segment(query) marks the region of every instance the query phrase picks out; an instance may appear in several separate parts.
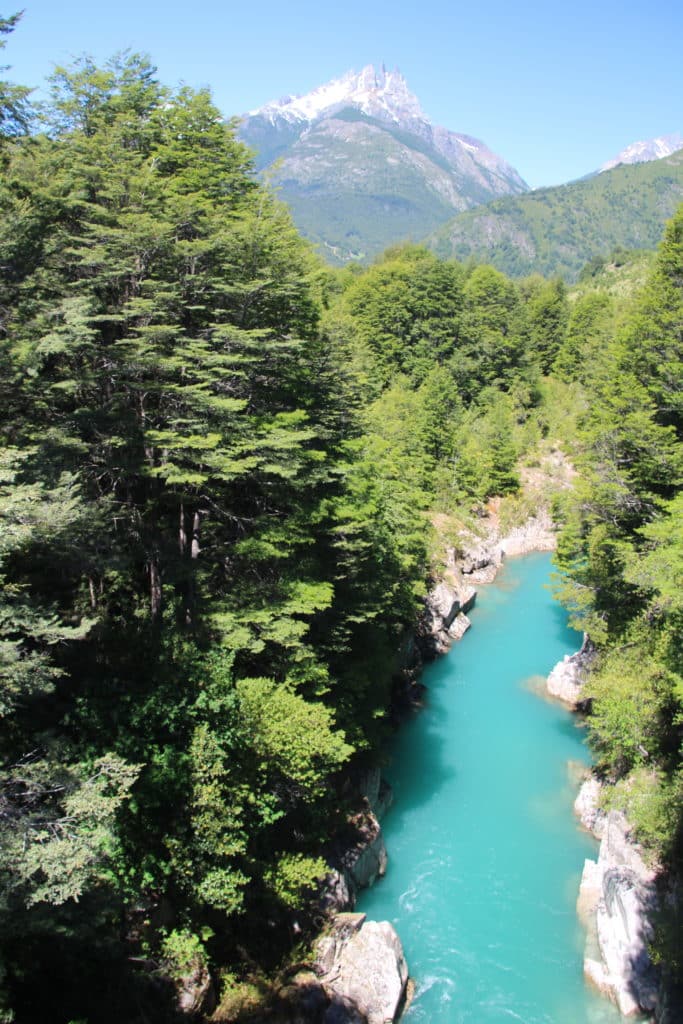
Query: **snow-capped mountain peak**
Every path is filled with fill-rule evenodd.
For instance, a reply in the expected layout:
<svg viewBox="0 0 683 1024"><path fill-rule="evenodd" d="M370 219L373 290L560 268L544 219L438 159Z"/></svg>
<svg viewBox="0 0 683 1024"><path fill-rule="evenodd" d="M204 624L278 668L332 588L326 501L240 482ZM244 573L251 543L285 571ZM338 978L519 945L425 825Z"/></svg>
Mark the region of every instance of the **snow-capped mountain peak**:
<svg viewBox="0 0 683 1024"><path fill-rule="evenodd" d="M387 71L383 65L378 70L372 65L368 65L359 72L350 71L302 96L291 96L271 102L260 108L249 112L249 116L259 115L272 121L279 120L315 122L328 112L348 106L355 107L367 115L396 122L416 119L427 122L418 100L410 91L404 78L398 69Z"/></svg>
<svg viewBox="0 0 683 1024"><path fill-rule="evenodd" d="M683 147L683 135L675 133L648 140L635 142L624 149L615 157L601 166L599 170L602 172L613 168L621 164L631 164L664 158L670 155Z"/></svg>

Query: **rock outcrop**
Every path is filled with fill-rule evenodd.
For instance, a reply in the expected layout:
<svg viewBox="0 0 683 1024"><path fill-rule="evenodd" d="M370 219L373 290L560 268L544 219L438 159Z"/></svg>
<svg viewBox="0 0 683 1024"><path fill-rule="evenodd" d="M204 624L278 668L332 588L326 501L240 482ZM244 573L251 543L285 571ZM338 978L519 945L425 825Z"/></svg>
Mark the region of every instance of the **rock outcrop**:
<svg viewBox="0 0 683 1024"><path fill-rule="evenodd" d="M329 930L316 943L314 972L330 1003L323 1019L326 1024L385 1024L397 1021L405 998L408 970L400 940L392 925L387 922L367 921L364 914L338 914Z"/></svg>
<svg viewBox="0 0 683 1024"><path fill-rule="evenodd" d="M553 551L556 546L556 539L551 518L547 510L543 508L538 514L530 518L523 524L510 530L506 535L501 536L496 517L489 521L483 537L477 537L471 533L463 533L462 538L462 552L460 560L460 571L467 577L477 583L488 583L493 582L505 558L527 554L536 551Z"/></svg>
<svg viewBox="0 0 683 1024"><path fill-rule="evenodd" d="M333 868L326 876L319 902L320 909L327 915L353 909L359 891L370 886L385 873L388 858L380 821L393 800L392 789L381 776L379 767L371 767L348 781L350 791L356 793L361 805L360 809L348 819L346 826L326 850L327 859Z"/></svg>
<svg viewBox="0 0 683 1024"><path fill-rule="evenodd" d="M357 788L362 800L366 802L369 809L378 821L381 821L393 801L393 793L390 786L381 776L380 767L374 766L363 773L358 780Z"/></svg>
<svg viewBox="0 0 683 1024"><path fill-rule="evenodd" d="M216 993L210 973L205 963L197 961L193 963L191 967L186 974L175 980L176 998L177 1007L180 1014L191 1019L196 1018L199 1014L210 1013L216 1008Z"/></svg>
<svg viewBox="0 0 683 1024"><path fill-rule="evenodd" d="M549 695L563 702L573 710L581 708L585 703L582 692L591 665L594 659L594 651L588 638L584 635L584 641L580 650L572 655L568 655L553 668L547 679L547 690Z"/></svg>
<svg viewBox="0 0 683 1024"><path fill-rule="evenodd" d="M598 779L591 774L582 784L574 804L574 810L584 828L599 839L603 836L607 816L605 812L600 809L599 802L602 787Z"/></svg>
<svg viewBox="0 0 683 1024"><path fill-rule="evenodd" d="M371 886L377 879L385 874L387 865L387 853L380 824L372 812L355 816L352 824L353 830L340 855L341 866L354 894L359 890Z"/></svg>
<svg viewBox="0 0 683 1024"><path fill-rule="evenodd" d="M528 519L524 524L511 530L499 543L499 548L503 557L511 557L526 554L535 551L553 551L556 547L556 538L551 517L547 509L542 509L538 514Z"/></svg>
<svg viewBox="0 0 683 1024"><path fill-rule="evenodd" d="M445 653L450 647L453 640L460 639L471 624L466 614L472 607L476 598L476 589L467 583L457 587L442 580L427 596L422 617L417 630L417 643L423 658L433 658Z"/></svg>
<svg viewBox="0 0 683 1024"><path fill-rule="evenodd" d="M588 928L584 966L585 975L598 989L614 1001L625 1018L653 1012L657 1007L659 983L658 973L649 958L648 945L652 935L650 920L657 901L655 871L644 862L623 814L614 810L605 816L595 809L595 821L602 835L598 861L586 860L577 905L579 915ZM589 822L594 815L591 791L584 792L585 820Z"/></svg>

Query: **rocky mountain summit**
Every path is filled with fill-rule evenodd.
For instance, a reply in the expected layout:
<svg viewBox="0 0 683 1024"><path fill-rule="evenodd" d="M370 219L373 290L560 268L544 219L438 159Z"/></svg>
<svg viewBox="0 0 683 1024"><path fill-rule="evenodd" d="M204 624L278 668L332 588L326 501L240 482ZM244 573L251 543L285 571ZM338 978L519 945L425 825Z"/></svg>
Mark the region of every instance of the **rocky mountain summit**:
<svg viewBox="0 0 683 1024"><path fill-rule="evenodd" d="M683 147L683 136L679 132L648 140L635 142L628 146L613 158L602 165L598 171L602 172L607 171L621 164L631 164L651 161L669 156Z"/></svg>
<svg viewBox="0 0 683 1024"><path fill-rule="evenodd" d="M288 96L249 113L248 117L265 116L274 124L281 118L291 122L302 121L312 122L341 107L351 105L369 116L393 121L406 126L411 119L417 122L427 122L416 96L410 92L405 79L398 69L388 72L384 66L377 70L370 64L359 73L351 71L317 88L303 96Z"/></svg>
<svg viewBox="0 0 683 1024"><path fill-rule="evenodd" d="M245 115L238 134L255 151L258 170L272 168L271 177L290 206L299 229L320 246L325 257L339 263L372 256L390 244L408 239L419 240L455 214L497 197L527 192L527 186L518 173L477 139L431 124L401 73L369 65L358 72L351 71L303 96L285 96Z"/></svg>

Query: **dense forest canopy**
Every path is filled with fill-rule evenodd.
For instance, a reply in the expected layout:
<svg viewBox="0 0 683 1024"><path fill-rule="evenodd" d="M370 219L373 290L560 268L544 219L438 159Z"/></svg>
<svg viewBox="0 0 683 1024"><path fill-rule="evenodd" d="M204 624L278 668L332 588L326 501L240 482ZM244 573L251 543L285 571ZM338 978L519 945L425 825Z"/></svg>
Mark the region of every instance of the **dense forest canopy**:
<svg viewBox="0 0 683 1024"><path fill-rule="evenodd" d="M519 461L551 442L571 447L580 464L581 482L559 507L564 598L601 651L591 723L601 765L632 812L641 836L673 870L680 862L682 803L681 744L681 331L683 304L682 211L670 225L647 286L630 308L598 285L570 298L563 282L534 276L515 283L491 267L443 262L421 247L396 247L367 269L328 270L296 234L286 210L254 177L251 157L204 91L164 88L147 58L128 52L99 67L88 58L54 72L50 103L35 113L22 87L1 86L0 279L0 713L1 1020L44 1021L46 991L53 1021L172 1021L178 978L211 967L228 988L241 973L273 969L317 919L316 888L326 872L325 845L349 816L344 773L370 759L390 727L391 698L401 650L430 577L430 519L437 512L481 513L490 498L520 491ZM17 18L0 19L0 33L12 32Z"/></svg>

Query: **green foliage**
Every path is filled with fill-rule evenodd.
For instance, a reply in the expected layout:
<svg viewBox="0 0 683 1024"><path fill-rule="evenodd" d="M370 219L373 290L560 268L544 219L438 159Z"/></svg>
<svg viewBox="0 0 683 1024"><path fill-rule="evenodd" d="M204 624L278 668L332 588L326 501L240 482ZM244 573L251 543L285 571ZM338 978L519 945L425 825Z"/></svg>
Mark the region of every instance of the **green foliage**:
<svg viewBox="0 0 683 1024"><path fill-rule="evenodd" d="M464 290L465 307L457 352L453 364L454 374L465 394L475 394L480 388L493 385L508 386L516 370L526 361L524 319L520 295L511 281L493 267L481 266L473 268L467 278Z"/></svg>
<svg viewBox="0 0 683 1024"><path fill-rule="evenodd" d="M4 139L10 139L24 134L30 125L32 114L28 99L31 90L25 87L14 84L3 79L0 83L0 145ZM0 37L9 35L13 32L22 16L23 12L19 12L7 18L0 16ZM4 49L7 39L0 38L0 49ZM9 69L6 65L0 67L0 73Z"/></svg>
<svg viewBox="0 0 683 1024"><path fill-rule="evenodd" d="M52 944L49 969L70 977L77 950L91 945L88 961L121 991L102 1019L129 1019L130 1001L148 992L144 969L132 976L138 915L146 915L145 942L158 948L161 920L183 920L172 935L198 934L211 916L215 946L226 953L238 939L261 950L260 914L281 903L265 877L276 864L290 865L290 894L305 865L297 835L319 836L331 802L327 780L354 752L337 719L366 745L368 724L344 680L362 674L372 706L384 715L392 669L389 659L375 696L374 657L367 658L360 634L387 637L413 614L420 555L404 561L400 583L390 577L408 542L394 531L389 502L366 506L360 487L362 455L360 418L344 404L344 383L318 336L321 271L280 205L253 181L249 157L204 92L164 89L146 58L123 54L99 69L88 57L55 73L48 134L12 144L0 193L3 331L0 347L3 451L0 466L0 656L4 667L0 864L8 896L1 947L13 989L10 1000L30 1016L32 972L47 969L45 939L63 926L70 942ZM342 524L356 518L363 540L354 548L340 542ZM288 942L286 932L270 939L264 957ZM374 580L372 596L359 602L364 577ZM360 651L355 665L346 664L348 646ZM396 591L412 594L395 610Z"/></svg>
<svg viewBox="0 0 683 1024"><path fill-rule="evenodd" d="M130 791L142 766L126 764L119 756L111 755L97 759L93 765L65 765L28 756L21 763L3 771L0 777L3 794L5 830L0 838L0 866L5 877L4 887L18 892L27 906L43 902L58 905L68 900L78 899L89 885L107 878L104 866L114 853L116 815L122 803L130 798Z"/></svg>
<svg viewBox="0 0 683 1024"><path fill-rule="evenodd" d="M565 380L588 380L592 367L600 360L600 354L603 348L608 345L613 330L613 303L607 293L600 291L579 296L570 309L566 335L562 343L558 346L554 366L555 371Z"/></svg>
<svg viewBox="0 0 683 1024"><path fill-rule="evenodd" d="M660 611L674 617L683 612L683 494L679 493L674 500L663 506L660 513L639 532L645 540L645 545L638 559L627 567L626 580L657 596L655 602Z"/></svg>
<svg viewBox="0 0 683 1024"><path fill-rule="evenodd" d="M161 949L165 968L173 979L179 981L201 968L206 966L207 959L203 943L198 936L187 930L174 929L164 938Z"/></svg>
<svg viewBox="0 0 683 1024"><path fill-rule="evenodd" d="M594 700L594 709L591 718L591 733L601 758L609 769L618 776L623 776L634 767L642 766L653 759L656 764L662 756L662 736L669 722L674 704L674 681L672 675L654 659L644 660L640 648L615 649L598 672L592 673L587 694Z"/></svg>
<svg viewBox="0 0 683 1024"><path fill-rule="evenodd" d="M552 368L559 351L565 340L569 312L566 297L566 289L560 278L547 281L535 276L522 282L521 287L525 302L526 323L529 352L538 364L543 374L548 374Z"/></svg>
<svg viewBox="0 0 683 1024"><path fill-rule="evenodd" d="M371 351L380 383L385 385L394 373L404 373L418 385L436 364L443 364L455 352L463 302L462 288L463 272L458 266L441 262L423 249L415 247L387 251L384 258L349 287L344 296L343 308L351 316L360 344Z"/></svg>
<svg viewBox="0 0 683 1024"><path fill-rule="evenodd" d="M637 643L640 654L626 674L607 651L595 687L593 731L607 772L626 778L630 768L654 772L652 815L640 813L642 834L659 843L675 798L681 716L680 489L681 465L676 349L678 228L674 226L634 325L603 346L609 310L604 301L578 302L565 340L568 310L562 283L537 279L515 285L496 270L444 263L420 247L399 247L366 271L325 272L295 232L285 209L254 181L250 159L205 92L161 87L147 58L124 53L100 69L88 57L55 73L47 134L8 142L0 194L1 332L0 343L0 709L5 727L0 742L0 943L8 1005L27 1022L38 1019L32 978L62 978L55 1000L61 1018L90 1016L101 978L115 995L102 1011L101 1020L166 1019L150 954L177 980L191 969L246 960L273 967L292 945L291 914L310 924L308 900L326 867L318 851L344 817L335 786L355 755L376 749L389 728L392 687L402 642L425 592L430 512L476 509L492 497L507 495L509 517L522 515L518 458L541 445L579 435L585 482L565 504L560 558L570 602L600 644ZM569 380L545 376L555 361ZM653 624L653 640L643 646L644 622Z"/></svg>
<svg viewBox="0 0 683 1024"><path fill-rule="evenodd" d="M278 861L276 865L267 872L265 878L266 884L271 888L278 899L288 908L294 910L299 908L304 897L312 892L329 869L323 858L306 856L302 854L284 854Z"/></svg>
<svg viewBox="0 0 683 1024"><path fill-rule="evenodd" d="M342 732L332 729L333 715L324 705L309 703L285 686L266 679L242 679L237 684L237 692L244 721L263 769L277 772L288 783L298 787L304 799L311 799L322 792L328 775L339 768L349 757L354 750L344 740Z"/></svg>
<svg viewBox="0 0 683 1024"><path fill-rule="evenodd" d="M660 864L669 860L675 851L678 824L683 813L683 775L679 772L671 778L656 769L640 766L630 772L627 778L615 785L608 793L609 804L625 811L639 842L643 844L652 860Z"/></svg>

